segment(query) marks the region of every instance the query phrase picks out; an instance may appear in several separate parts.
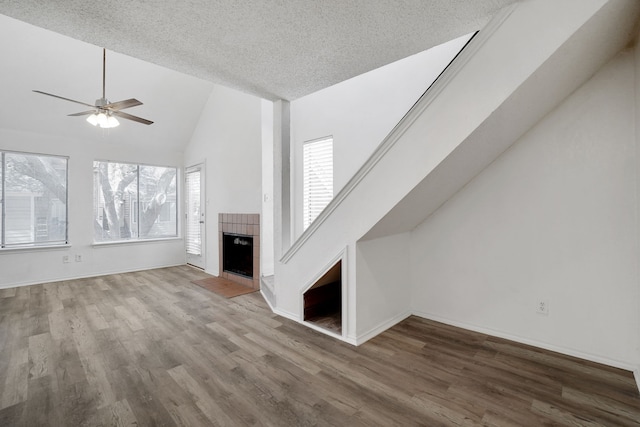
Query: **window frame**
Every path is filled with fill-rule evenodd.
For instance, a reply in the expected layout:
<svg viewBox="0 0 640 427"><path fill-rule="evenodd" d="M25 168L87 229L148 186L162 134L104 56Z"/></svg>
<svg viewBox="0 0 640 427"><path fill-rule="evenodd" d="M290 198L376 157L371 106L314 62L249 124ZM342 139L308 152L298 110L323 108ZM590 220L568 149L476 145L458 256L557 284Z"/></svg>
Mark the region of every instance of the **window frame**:
<svg viewBox="0 0 640 427"><path fill-rule="evenodd" d="M0 252L19 250L39 249L69 247L69 163L70 157L64 155L50 154L12 150L0 149L0 248ZM40 242L36 241L28 243L19 243L7 245L6 240L6 204L7 195L6 188L6 154L43 157L60 159L64 160L65 164L64 182L65 194L64 207L65 205L64 224L64 238L61 240L45 241ZM31 224L35 229L35 222Z"/></svg>
<svg viewBox="0 0 640 427"><path fill-rule="evenodd" d="M177 240L181 239L180 230L180 203L178 203L180 194L180 180L181 168L177 166L153 164L137 162L97 159L93 159L93 168L94 172L98 163L116 164L120 164L136 166L136 199L131 205L131 209L136 213L128 219L136 226L136 237L122 238L110 240L97 240L94 232L92 246L131 244L148 242L172 240ZM176 170L174 178L175 181L175 233L172 235L145 237L140 237L140 229L141 225L140 220L140 169L144 167L172 169ZM101 187L98 192L95 191L96 181L95 171L93 184L94 188L93 194L94 198L92 202L95 208L96 201L95 197L100 197L102 193ZM103 223L106 216L104 213L105 207L101 206L103 213ZM105 202L103 198L97 202L99 206ZM95 211L93 212L91 220L96 221ZM161 216L159 211L157 220Z"/></svg>

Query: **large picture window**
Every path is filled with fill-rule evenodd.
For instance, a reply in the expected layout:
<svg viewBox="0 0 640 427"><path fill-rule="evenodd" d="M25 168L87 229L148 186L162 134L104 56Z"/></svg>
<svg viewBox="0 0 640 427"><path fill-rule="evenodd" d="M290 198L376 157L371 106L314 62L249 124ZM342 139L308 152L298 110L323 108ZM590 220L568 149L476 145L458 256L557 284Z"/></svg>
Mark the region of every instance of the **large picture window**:
<svg viewBox="0 0 640 427"><path fill-rule="evenodd" d="M101 242L174 237L178 235L176 178L177 180L177 168L98 161L94 161L94 241Z"/></svg>
<svg viewBox="0 0 640 427"><path fill-rule="evenodd" d="M7 248L29 246L44 246L67 244L67 167L68 159L64 157L4 151L0 151L0 248Z"/></svg>
<svg viewBox="0 0 640 427"><path fill-rule="evenodd" d="M305 142L303 146L303 220L304 230L308 227L329 203L333 197L333 137L328 137L318 140Z"/></svg>

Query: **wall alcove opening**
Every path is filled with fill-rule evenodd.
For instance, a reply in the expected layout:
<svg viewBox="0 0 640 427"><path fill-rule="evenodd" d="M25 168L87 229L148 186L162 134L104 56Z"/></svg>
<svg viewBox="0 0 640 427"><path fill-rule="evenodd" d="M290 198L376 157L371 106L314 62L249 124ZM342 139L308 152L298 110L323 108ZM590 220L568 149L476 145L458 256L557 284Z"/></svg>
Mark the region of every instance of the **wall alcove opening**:
<svg viewBox="0 0 640 427"><path fill-rule="evenodd" d="M304 321L308 322L335 333L342 334L342 261L340 260L323 275L303 294L304 310Z"/></svg>

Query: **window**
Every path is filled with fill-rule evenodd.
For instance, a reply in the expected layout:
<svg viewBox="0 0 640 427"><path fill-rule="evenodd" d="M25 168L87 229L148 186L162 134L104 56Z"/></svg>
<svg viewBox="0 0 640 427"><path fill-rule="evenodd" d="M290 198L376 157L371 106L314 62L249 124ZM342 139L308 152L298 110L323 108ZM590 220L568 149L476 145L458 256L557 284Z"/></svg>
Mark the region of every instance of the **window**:
<svg viewBox="0 0 640 427"><path fill-rule="evenodd" d="M188 255L202 256L202 246L201 242L202 228L200 221L205 220L201 209L201 169L198 167L186 171L186 203L187 205L185 233L186 243L186 251Z"/></svg>
<svg viewBox="0 0 640 427"><path fill-rule="evenodd" d="M329 137L318 140L306 142L303 146L303 216L304 230L308 227L329 203L333 197L333 138Z"/></svg>
<svg viewBox="0 0 640 427"><path fill-rule="evenodd" d="M44 246L67 244L67 168L68 158L64 157L0 151L0 248L28 246Z"/></svg>
<svg viewBox="0 0 640 427"><path fill-rule="evenodd" d="M94 161L94 240L98 242L177 237L177 197L176 184L177 168L99 161Z"/></svg>

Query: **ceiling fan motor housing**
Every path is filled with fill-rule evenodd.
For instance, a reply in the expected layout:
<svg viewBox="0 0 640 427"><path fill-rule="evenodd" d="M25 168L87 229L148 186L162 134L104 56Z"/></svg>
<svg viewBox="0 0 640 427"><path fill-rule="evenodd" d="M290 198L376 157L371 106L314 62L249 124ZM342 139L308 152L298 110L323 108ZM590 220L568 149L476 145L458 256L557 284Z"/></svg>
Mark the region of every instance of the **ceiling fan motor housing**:
<svg viewBox="0 0 640 427"><path fill-rule="evenodd" d="M110 103L109 102L106 98L100 98L95 101L95 106L98 107L102 107Z"/></svg>

